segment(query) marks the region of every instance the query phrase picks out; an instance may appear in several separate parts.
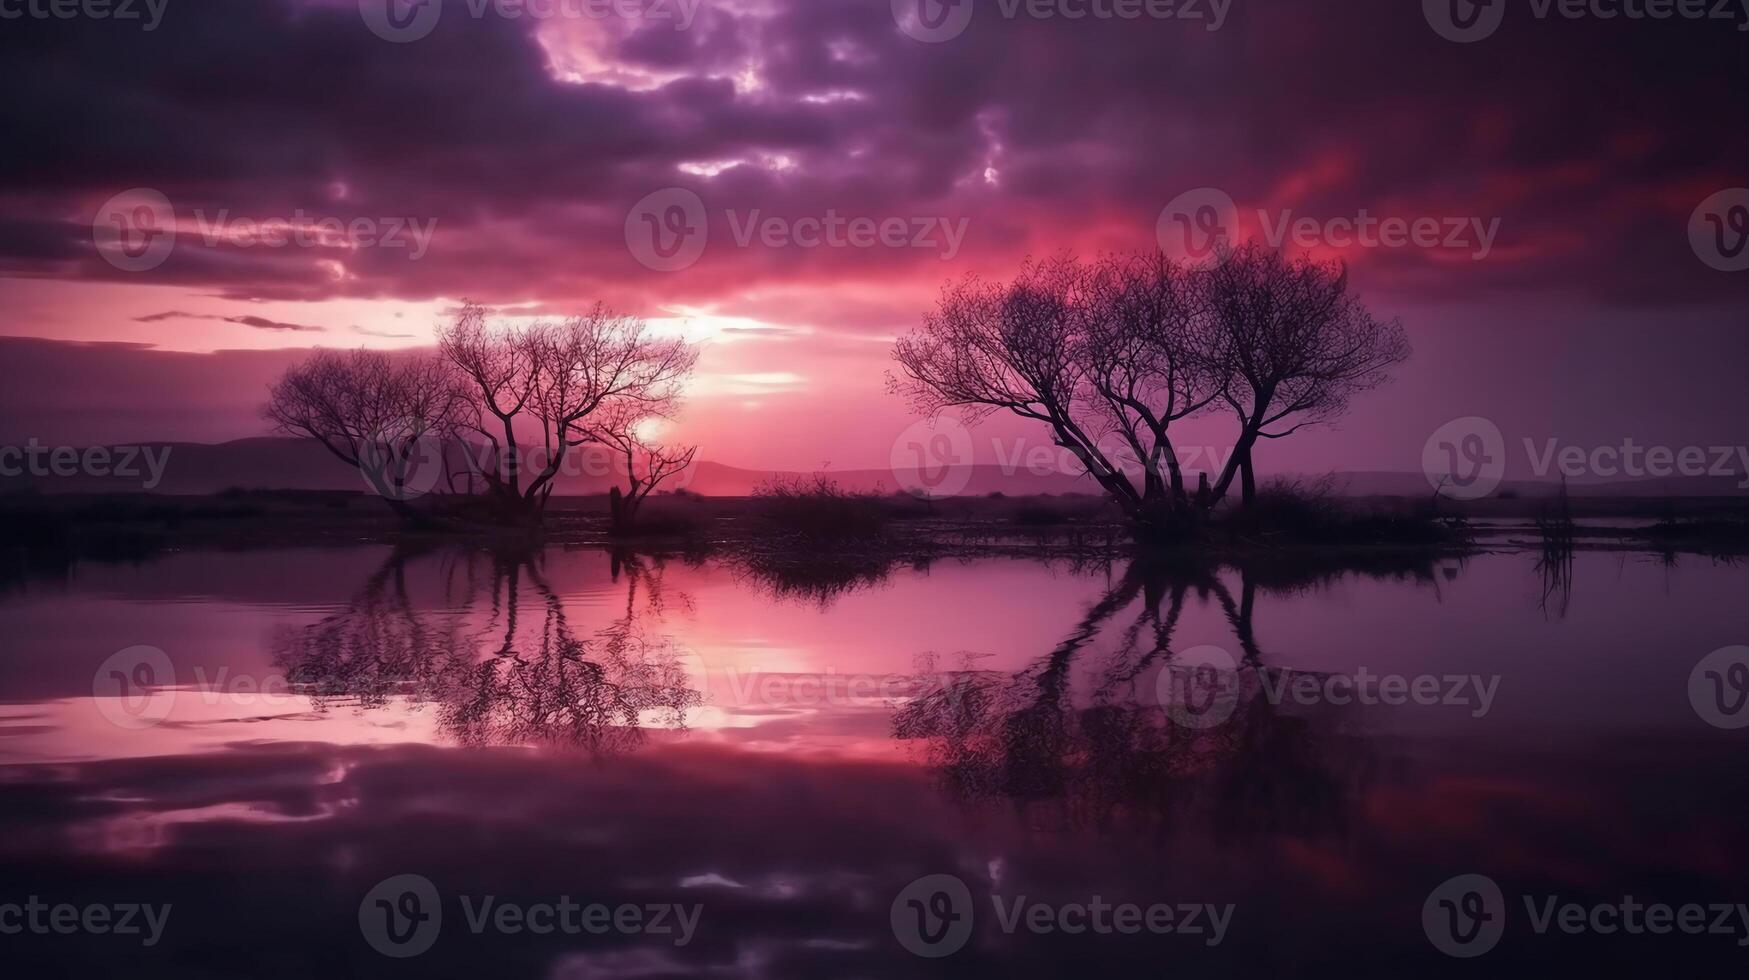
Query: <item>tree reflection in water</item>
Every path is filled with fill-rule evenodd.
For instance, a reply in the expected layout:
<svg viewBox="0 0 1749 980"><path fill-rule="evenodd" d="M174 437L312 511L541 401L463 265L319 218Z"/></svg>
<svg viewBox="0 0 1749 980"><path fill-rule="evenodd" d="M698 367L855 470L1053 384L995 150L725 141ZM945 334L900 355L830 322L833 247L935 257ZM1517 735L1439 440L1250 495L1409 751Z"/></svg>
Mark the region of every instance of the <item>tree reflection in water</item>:
<svg viewBox="0 0 1749 980"><path fill-rule="evenodd" d="M310 696L318 711L346 705L369 710L397 701L436 711L441 736L460 745L539 745L569 747L603 755L628 751L643 743L648 728L684 729L687 709L701 703L675 644L650 630L638 610L639 585L644 585L650 604L660 603L660 586L640 563L615 564L629 576L625 613L586 641L577 637L559 598L542 576L540 553L520 552L444 552L429 557L439 563L447 613L418 609L410 597L407 571L413 557L397 551L374 573L347 609L303 629L280 631L273 643L275 663L296 691ZM469 618L483 587L490 589L485 623Z"/></svg>
<svg viewBox="0 0 1749 980"><path fill-rule="evenodd" d="M1239 565L1237 597L1222 568L1135 560L1054 649L1016 674L967 669L938 675L934 658L924 658L923 673L946 678L896 711L891 728L897 738L915 740L946 792L965 802L1008 801L1032 826L1045 828L1143 826L1164 830L1180 821L1201 817L1216 837L1277 830L1304 833L1338 833L1349 824L1351 807L1377 768L1374 747L1350 709L1275 704L1265 693L1302 673L1267 665L1253 622L1259 593L1303 591L1355 569ZM1189 598L1218 607L1239 649L1234 672L1225 678L1237 695L1234 710L1224 722L1205 728L1176 726L1163 708L1156 688L1182 652L1174 647L1173 637ZM1438 587L1432 564L1412 563L1365 570L1370 574L1414 579ZM1116 649L1099 664L1080 663L1100 635L1115 636ZM1072 674L1087 676L1086 693L1076 699ZM1139 602L1137 618L1119 627L1120 614Z"/></svg>

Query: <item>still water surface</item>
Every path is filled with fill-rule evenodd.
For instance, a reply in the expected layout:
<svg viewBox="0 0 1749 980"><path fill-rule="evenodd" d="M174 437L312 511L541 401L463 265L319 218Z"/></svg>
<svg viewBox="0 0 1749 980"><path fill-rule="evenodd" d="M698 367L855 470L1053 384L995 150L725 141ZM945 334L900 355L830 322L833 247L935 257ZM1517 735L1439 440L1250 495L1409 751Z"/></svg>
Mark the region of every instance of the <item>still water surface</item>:
<svg viewBox="0 0 1749 980"><path fill-rule="evenodd" d="M1007 559L944 562L841 580L763 574L710 559L691 563L555 548L533 558L365 547L176 554L140 565L80 565L64 580L27 582L0 599L0 901L171 902L171 918L153 948L120 936L5 935L0 947L31 976L248 976L1053 976L1071 972L1316 975L1543 971L1572 963L1665 970L1749 963L1749 919L1729 934L1538 934L1526 902L1749 903L1744 735L1708 723L1691 696L1691 674L1710 651L1749 641L1749 569L1699 560L1582 552L1564 589L1521 552L1362 571L1050 564ZM527 907L559 901L696 909L692 933L473 930L468 914L486 896ZM1440 883L1467 873L1488 875L1504 892L1504 938L1480 960L1449 959L1430 944L1422 914ZM366 938L372 887L403 873L424 876L438 892L444 920L428 953L386 958ZM1221 930L1123 933L1073 928L1102 903L1227 909ZM931 958L908 951L962 910L901 896L926 875L953 875L971 897L957 951ZM1005 920L1037 904L1049 932Z"/></svg>

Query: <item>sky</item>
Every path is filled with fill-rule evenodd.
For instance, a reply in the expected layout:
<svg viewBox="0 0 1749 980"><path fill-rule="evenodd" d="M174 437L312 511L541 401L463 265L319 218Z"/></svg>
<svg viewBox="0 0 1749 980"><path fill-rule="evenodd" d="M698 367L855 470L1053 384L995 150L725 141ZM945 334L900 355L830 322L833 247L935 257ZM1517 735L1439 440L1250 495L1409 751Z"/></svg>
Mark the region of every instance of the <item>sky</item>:
<svg viewBox="0 0 1749 980"><path fill-rule="evenodd" d="M1749 271L1728 271L1749 186L1749 8L1722 19L1606 17L1616 0L1568 16L1505 0L1491 35L1460 43L1448 18L1468 0L1158 0L1159 17L1102 16L1150 7L1093 0L962 0L628 0L529 4L504 0L166 0L155 20L18 17L0 31L0 337L0 440L75 443L259 436L266 384L314 347L419 347L463 300L489 304L506 317L564 316L603 301L704 347L685 412L666 437L698 444L703 459L763 469L883 467L914 416L886 387L892 339L915 327L944 285L967 275L1010 276L1026 258L1172 247L1208 201L1245 237L1279 235L1286 250L1342 260L1374 314L1402 320L1415 352L1390 385L1356 400L1346 421L1269 446L1265 470L1416 470L1429 436L1455 417L1489 418L1514 443L1710 445L1743 443ZM974 451L985 461L1041 434L1008 419L977 428ZM1386 217L1435 229L1417 243L1355 232ZM1220 419L1186 425L1181 442L1230 442Z"/></svg>

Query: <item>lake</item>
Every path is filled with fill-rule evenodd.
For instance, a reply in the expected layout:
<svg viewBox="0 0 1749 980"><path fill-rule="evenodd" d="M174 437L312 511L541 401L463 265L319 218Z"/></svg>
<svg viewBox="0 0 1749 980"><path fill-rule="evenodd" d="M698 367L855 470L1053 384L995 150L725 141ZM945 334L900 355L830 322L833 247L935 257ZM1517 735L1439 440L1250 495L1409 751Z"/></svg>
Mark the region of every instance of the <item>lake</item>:
<svg viewBox="0 0 1749 980"><path fill-rule="evenodd" d="M1307 560L1212 568L1180 562L1050 563L1001 557L799 575L716 558L665 558L556 547L535 555L361 546L177 553L136 564L83 563L0 592L0 940L24 976L269 977L756 977L1449 974L1581 966L1666 973L1749 962L1749 727L1749 587L1749 567L1594 550L1553 571L1523 550L1343 568Z"/></svg>

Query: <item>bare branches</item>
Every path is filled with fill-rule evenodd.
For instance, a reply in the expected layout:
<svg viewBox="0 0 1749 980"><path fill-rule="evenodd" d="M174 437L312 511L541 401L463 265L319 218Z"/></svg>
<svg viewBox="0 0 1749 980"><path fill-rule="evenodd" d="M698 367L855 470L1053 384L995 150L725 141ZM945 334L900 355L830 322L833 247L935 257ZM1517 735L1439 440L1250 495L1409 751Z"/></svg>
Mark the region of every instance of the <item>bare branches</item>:
<svg viewBox="0 0 1749 980"><path fill-rule="evenodd" d="M1219 395L1223 376L1204 312L1206 303L1195 277L1161 253L1107 259L1087 271L1078 358L1106 431L1120 435L1144 473L1144 498L1155 498L1168 489L1174 501L1184 501L1181 470L1167 431L1173 422L1199 413Z"/></svg>
<svg viewBox="0 0 1749 980"><path fill-rule="evenodd" d="M1253 242L1235 249L1222 265L1208 272L1209 311L1218 348L1217 358L1228 373L1221 396L1240 424L1240 438L1214 490L1217 497L1226 492L1236 472L1243 474L1246 501L1255 492L1251 453L1257 438L1281 438L1305 426L1328 423L1345 414L1351 397L1384 383L1391 368L1408 357L1409 347L1400 322L1376 320L1349 288L1345 267L1301 258L1290 260Z"/></svg>
<svg viewBox="0 0 1749 980"><path fill-rule="evenodd" d="M682 340L652 337L641 319L618 315L598 306L587 315L573 317L557 325L536 325L526 334L536 368L532 414L540 424L550 450L548 465L531 480L526 494L547 493L566 452L593 439L587 420L605 409L627 435L639 419L671 411L696 363L697 350Z"/></svg>
<svg viewBox="0 0 1749 980"><path fill-rule="evenodd" d="M676 398L666 402L646 404L629 401L619 402L599 412L586 431L589 438L620 459L627 481L627 491L615 495L611 515L614 527L622 531L630 529L643 500L665 482L679 475L693 464L697 451L697 446L674 447L661 445L646 437L639 431L649 419L670 418L678 406Z"/></svg>
<svg viewBox="0 0 1749 980"><path fill-rule="evenodd" d="M899 341L894 352L900 370L889 386L928 413L955 407L974 418L1002 409L1049 425L1055 442L1076 454L1091 475L1136 519L1186 504L1178 461L1167 434L1170 423L1200 411L1219 393L1219 373L1212 364L1194 281L1184 269L1160 255L1104 259L1090 266L1068 258L1029 264L1007 285L968 280L949 288L919 331Z"/></svg>
<svg viewBox="0 0 1749 980"><path fill-rule="evenodd" d="M470 424L473 413L463 381L449 362L425 353L394 354L356 349L350 352L319 351L306 361L287 370L272 387L264 414L279 430L313 437L343 462L358 468L376 492L394 503L431 488L412 484L426 476L434 481L442 463L443 446L461 428ZM421 467L433 467L428 472L416 473Z"/></svg>
<svg viewBox="0 0 1749 980"><path fill-rule="evenodd" d="M603 441L598 430L615 429L627 436L638 419L667 413L678 398L696 362L697 351L682 340L654 337L640 318L617 314L600 305L584 314L556 322L541 321L525 325L490 325L483 307L469 304L439 334L440 348L471 383L479 415L474 429L488 441L488 454L480 469L488 491L506 513L539 514L569 453L586 442ZM537 439L539 463L527 466L522 440ZM611 418L616 425L600 425Z"/></svg>
<svg viewBox="0 0 1749 980"><path fill-rule="evenodd" d="M317 438L337 457L362 469L384 495L402 500L407 465L414 449L435 438L439 467L450 460L445 448L459 443L469 465L468 485L481 481L500 518L521 522L537 521L570 452L586 442L600 441L638 461L633 491L641 497L690 463L693 452L661 449L637 437L637 424L649 417L671 415L697 359L697 351L681 339L653 336L640 318L615 314L602 306L559 322L492 324L484 307L469 303L438 331L438 355L322 352L290 370L274 385L266 415L283 429ZM389 446L385 467L372 439Z"/></svg>
<svg viewBox="0 0 1749 980"><path fill-rule="evenodd" d="M1190 269L1159 253L1108 257L1087 265L1070 258L1026 264L1010 284L969 278L948 286L920 329L896 342L889 388L926 414L956 409L973 420L1004 410L1048 425L1056 443L1073 451L1095 479L1138 521L1151 522L1192 509L1170 434L1173 423L1219 407L1231 410L1240 425L1234 454L1205 506L1213 506L1239 469L1249 478L1253 443L1340 417L1353 395L1382 383L1408 352L1400 324L1376 321L1349 289L1343 269L1245 246L1215 269Z"/></svg>

